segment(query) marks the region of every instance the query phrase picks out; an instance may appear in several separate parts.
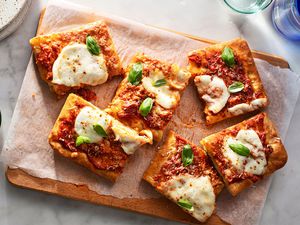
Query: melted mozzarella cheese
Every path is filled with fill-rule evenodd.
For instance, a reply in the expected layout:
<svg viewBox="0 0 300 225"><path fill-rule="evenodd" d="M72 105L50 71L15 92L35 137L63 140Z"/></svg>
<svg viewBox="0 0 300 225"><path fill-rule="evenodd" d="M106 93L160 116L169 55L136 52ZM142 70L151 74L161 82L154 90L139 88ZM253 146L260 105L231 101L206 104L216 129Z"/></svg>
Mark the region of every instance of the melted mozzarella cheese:
<svg viewBox="0 0 300 225"><path fill-rule="evenodd" d="M75 123L75 132L79 135L89 137L92 143L99 143L103 138L94 131L93 126L94 125L99 123L106 132L109 126L114 133L116 141L121 142L121 146L126 154L132 154L141 146L146 143L152 143L152 133L145 130L140 133L144 135L139 135L136 131L130 128L125 126L121 123L110 116L103 111L99 109L93 108L89 106L85 106L87 107L82 108L76 118Z"/></svg>
<svg viewBox="0 0 300 225"><path fill-rule="evenodd" d="M224 151L224 156L231 161L232 165L239 171L244 171L252 174L259 175L263 174L265 167L267 163L264 151L263 150L263 146L259 137L254 130L240 130L235 138L229 138L225 140ZM242 144L249 149L251 153L248 157L242 156L234 152L229 146L231 144L235 144L237 143Z"/></svg>
<svg viewBox="0 0 300 225"><path fill-rule="evenodd" d="M75 130L78 135L89 137L92 143L96 143L101 141L102 137L95 132L93 128L94 123L95 124L100 124L103 128L105 131L110 124L111 118L107 116L107 114L100 110L92 108L92 107L87 106L83 108L82 108L76 118L75 123Z"/></svg>
<svg viewBox="0 0 300 225"><path fill-rule="evenodd" d="M201 75L195 82L197 86L198 92L202 95L202 99L206 101L208 106L208 110L214 112L212 113L217 113L221 111L225 106L230 96L230 94L223 80L220 78L216 76L212 77L208 75Z"/></svg>
<svg viewBox="0 0 300 225"><path fill-rule="evenodd" d="M187 200L193 205L193 209L189 211L185 210L189 213L194 217L201 222L206 221L212 214L215 208L215 202L216 196L215 198L214 190L209 177L208 176L194 177L190 175L180 175L172 178L166 182L162 183L162 187L166 194L171 199L176 202L181 199Z"/></svg>
<svg viewBox="0 0 300 225"><path fill-rule="evenodd" d="M267 103L267 99L265 98L258 98L260 99L256 99L250 102L250 104L244 103L238 104L232 107L228 108L228 111L234 115L238 115L242 114L246 112L253 111L266 105Z"/></svg>
<svg viewBox="0 0 300 225"><path fill-rule="evenodd" d="M52 83L59 84L72 87L76 86L80 86L81 84L85 84L94 86L106 82L108 77L107 69L105 63L105 61L102 54L97 55L92 55L88 50L85 44L74 43L64 47L55 61L52 70L53 74L53 78Z"/></svg>
<svg viewBox="0 0 300 225"><path fill-rule="evenodd" d="M178 91L172 91L168 85L168 84L158 87L154 87L153 84L156 81L162 79L166 79L161 71L157 71L153 72L150 72L149 76L142 79L142 84L146 90L156 95L156 102L163 107L167 109L168 109L172 108L176 106L180 98L180 95Z"/></svg>

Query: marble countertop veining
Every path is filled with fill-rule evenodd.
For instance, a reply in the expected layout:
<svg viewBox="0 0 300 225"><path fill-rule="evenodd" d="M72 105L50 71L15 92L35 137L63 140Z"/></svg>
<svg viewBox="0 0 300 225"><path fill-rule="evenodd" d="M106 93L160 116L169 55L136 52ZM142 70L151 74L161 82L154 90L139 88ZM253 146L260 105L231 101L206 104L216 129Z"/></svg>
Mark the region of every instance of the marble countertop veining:
<svg viewBox="0 0 300 225"><path fill-rule="evenodd" d="M246 38L253 49L279 55L288 60L292 69L300 74L300 43L288 41L282 37L274 30L271 20L271 7L259 14L247 16L233 13L223 5L222 1L188 0L162 0L157 4L150 0L139 1L135 0L85 0L85 5L95 9L122 16L141 22L180 31L215 40L227 40L239 36ZM5 178L3 166L1 164L0 183L0 225L38 225L83 224L88 225L115 224L178 224L172 222L105 207L92 205L87 203L70 200L37 192L17 188L9 184ZM48 0L33 0L30 10L24 23L14 34L0 42L0 107L2 114L2 126L0 130L0 149L2 148L7 132L31 52L28 40L34 36L40 11L46 4ZM298 161L300 157L300 151L298 151L300 144L299 134L300 116L300 98L298 101L285 143L287 149L289 153L289 160L286 166L275 174L262 216L260 224L264 225L299 224L300 218L300 193L297 189L300 183L300 167ZM83 4L82 0L68 0L73 2Z"/></svg>

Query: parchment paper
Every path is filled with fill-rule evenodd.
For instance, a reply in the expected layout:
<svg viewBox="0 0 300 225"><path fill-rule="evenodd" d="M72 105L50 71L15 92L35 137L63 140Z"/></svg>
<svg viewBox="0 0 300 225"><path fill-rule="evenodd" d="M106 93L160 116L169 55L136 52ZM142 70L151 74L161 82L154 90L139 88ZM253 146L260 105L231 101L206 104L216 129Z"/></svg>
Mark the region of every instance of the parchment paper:
<svg viewBox="0 0 300 225"><path fill-rule="evenodd" d="M140 149L131 157L123 173L116 183L112 184L69 160L54 154L47 141L47 137L60 111L65 99L57 100L54 94L50 92L48 87L40 78L31 59L28 66L12 120L9 134L2 152L2 159L8 166L21 168L33 176L86 185L91 189L101 194L122 198L156 198L160 196L150 185L140 179L154 154L157 146L147 146ZM142 52L166 61L178 63L183 66L187 65L187 53L191 50L206 46L201 43L187 38L124 19L99 13L65 2L50 1L40 28L40 32L47 33L65 29L104 18L109 26L118 52L125 66L129 60L137 51ZM283 140L286 134L299 92L300 86L299 76L287 69L282 69L273 66L264 61L255 60L271 103L267 110L271 118L276 124ZM250 116L240 118L228 121L209 127L205 126L201 103L198 98L195 88L191 83L182 96L181 103L167 129L171 129L197 144L203 137L236 123ZM223 219L233 224L257 224L270 184L270 179L266 179L233 199L225 189L218 198L218 205L217 214ZM104 109L113 97L121 78L115 78L111 81L93 89L97 94L98 100L92 103Z"/></svg>

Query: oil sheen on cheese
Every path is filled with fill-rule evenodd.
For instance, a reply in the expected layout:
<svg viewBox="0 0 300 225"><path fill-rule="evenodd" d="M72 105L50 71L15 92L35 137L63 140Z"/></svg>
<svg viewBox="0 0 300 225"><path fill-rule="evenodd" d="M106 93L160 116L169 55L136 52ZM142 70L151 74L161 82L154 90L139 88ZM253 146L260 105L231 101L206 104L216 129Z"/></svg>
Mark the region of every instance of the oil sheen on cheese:
<svg viewBox="0 0 300 225"><path fill-rule="evenodd" d="M206 102L208 106L208 110L214 113L217 113L221 111L225 106L227 102L230 95L226 86L226 85L222 79L216 76L203 75L195 78L195 83L197 87L199 94L202 95L202 99Z"/></svg>
<svg viewBox="0 0 300 225"><path fill-rule="evenodd" d="M178 91L169 90L171 89L168 85L168 84L158 87L153 86L154 82L161 79L166 79L161 71L153 71L155 72L150 72L149 76L142 79L142 84L146 90L156 95L156 102L161 106L166 109L170 109L176 106L180 98L180 95Z"/></svg>
<svg viewBox="0 0 300 225"><path fill-rule="evenodd" d="M87 107L82 108L76 118L75 123L75 132L79 135L89 137L92 143L97 143L101 142L103 138L94 131L93 125L100 124L104 130L108 133L108 127L113 131L115 136L115 140L121 142L121 146L126 154L132 154L142 145L146 143L152 143L152 132L143 131L145 135L140 135L134 130L126 126L119 122L103 111L99 109L93 108L89 106L85 106Z"/></svg>
<svg viewBox="0 0 300 225"><path fill-rule="evenodd" d="M267 163L262 143L257 133L253 130L249 129L250 130L240 130L235 138L231 137L225 140L224 151L224 156L231 161L232 165L239 171L244 171L248 173L256 175L260 175L264 173L265 167ZM234 144L239 143L247 147L251 152L251 153L248 157L242 156L238 154L231 150L229 146L230 144Z"/></svg>
<svg viewBox="0 0 300 225"><path fill-rule="evenodd" d="M195 177L188 174L184 175L175 176L169 180L161 184L163 190L169 198L176 202L181 199L188 200L193 205L193 209L189 211L185 210L189 213L194 217L201 222L206 221L212 214L215 208L215 202L216 198L214 192L214 190L209 177L207 176Z"/></svg>
<svg viewBox="0 0 300 225"><path fill-rule="evenodd" d="M101 53L97 56L90 53L87 48L85 44L74 43L64 47L55 61L52 68L53 76L53 83L67 86L72 87L79 86L83 84L89 85L93 86L101 84L106 82L108 78L107 67L106 69L105 61Z"/></svg>

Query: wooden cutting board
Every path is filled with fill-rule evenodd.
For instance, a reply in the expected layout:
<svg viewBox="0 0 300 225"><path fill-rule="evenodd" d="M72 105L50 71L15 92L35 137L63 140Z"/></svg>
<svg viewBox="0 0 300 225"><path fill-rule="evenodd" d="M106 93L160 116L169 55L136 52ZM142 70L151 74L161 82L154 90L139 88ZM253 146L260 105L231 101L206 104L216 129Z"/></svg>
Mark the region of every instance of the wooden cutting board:
<svg viewBox="0 0 300 225"><path fill-rule="evenodd" d="M61 196L72 199L79 200L101 205L127 210L139 213L190 224L201 224L199 222L182 210L175 204L163 197L159 198L148 199L126 198L120 199L112 196L102 195L90 190L84 185L77 185L70 183L65 183L57 180L37 178L30 175L20 169L15 169L7 168L6 173L7 180L12 184L20 187L44 192ZM289 68L289 63L280 57L257 51L252 51L255 58L263 59L276 66L284 68ZM176 33L201 42L212 44L217 43L214 41L162 28L159 28ZM213 215L205 224L210 225L226 225L228 223L219 218L217 215ZM43 10L40 17L39 26L40 25L44 14ZM38 25L37 34L39 34L39 27Z"/></svg>

